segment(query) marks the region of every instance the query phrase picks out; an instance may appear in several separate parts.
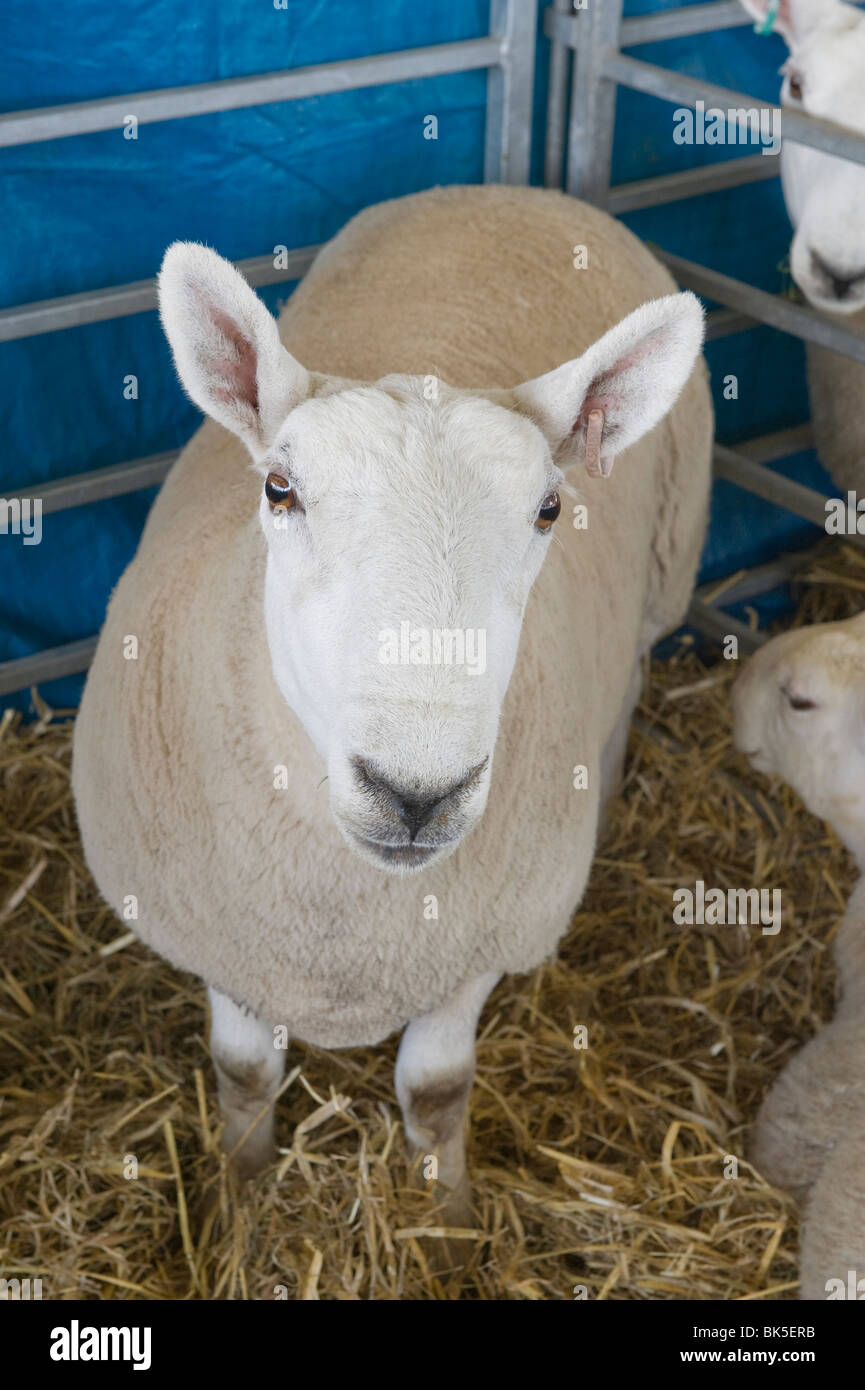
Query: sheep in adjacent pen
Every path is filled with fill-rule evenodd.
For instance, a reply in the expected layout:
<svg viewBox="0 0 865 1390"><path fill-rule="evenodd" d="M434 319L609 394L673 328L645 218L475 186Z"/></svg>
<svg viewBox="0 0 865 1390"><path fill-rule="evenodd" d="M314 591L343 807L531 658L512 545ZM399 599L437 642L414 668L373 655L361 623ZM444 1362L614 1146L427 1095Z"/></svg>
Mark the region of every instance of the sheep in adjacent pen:
<svg viewBox="0 0 865 1390"><path fill-rule="evenodd" d="M212 1052L226 1124L223 1141L247 1173L273 1156L273 1105L286 1057L275 1032L330 1048L372 1044L403 1028L395 1082L411 1147L432 1158L453 1219L468 1217L463 1127L473 1077L475 1024L501 974L529 971L553 952L582 896L592 861L600 807L616 784L644 652L685 614L701 549L709 485L712 412L701 348L702 310L627 229L599 210L550 191L488 186L436 190L366 209L322 253L276 324L238 272L208 248L180 243L168 250L160 278L160 310L181 379L193 400L211 416L185 449L154 504L136 556L113 595L76 726L73 781L86 857L103 895L153 948L209 985ZM561 499L568 471L577 481L576 504Z"/></svg>
<svg viewBox="0 0 865 1390"><path fill-rule="evenodd" d="M776 1185L789 1189L806 1205L801 1262L801 1296L806 1299L848 1296L851 1270L862 1283L857 1297L865 1296L865 1001L865 875L854 888L833 947L842 991L835 1017L788 1064L765 1099L756 1122L752 1156L760 1171ZM734 687L735 741L757 770L782 776L812 811L830 824L865 871L865 613L852 619L796 630L773 639L752 658Z"/></svg>
<svg viewBox="0 0 865 1390"><path fill-rule="evenodd" d="M791 275L811 307L860 331L865 330L865 166L784 138L780 160L786 206L795 230L790 253ZM865 13L839 0L740 0L746 10L764 24L774 14L773 28L787 43L791 55L783 69L782 104L865 136ZM818 457L839 487L865 493L865 416L861 407L865 385L865 364L810 342L806 346L811 415Z"/></svg>

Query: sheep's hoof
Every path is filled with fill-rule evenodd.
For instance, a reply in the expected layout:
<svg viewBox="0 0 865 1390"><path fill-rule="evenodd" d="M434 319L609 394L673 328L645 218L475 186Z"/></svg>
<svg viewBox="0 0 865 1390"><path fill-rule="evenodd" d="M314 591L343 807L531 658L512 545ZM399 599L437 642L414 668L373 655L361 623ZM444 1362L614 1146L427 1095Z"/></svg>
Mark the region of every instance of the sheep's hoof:
<svg viewBox="0 0 865 1390"><path fill-rule="evenodd" d="M431 1272L447 1284L453 1282L453 1287L458 1288L460 1280L478 1244L470 1233L465 1236L450 1235L421 1237L421 1245ZM433 1203L431 1227L473 1233L477 1227L471 1197L471 1185L466 1174L454 1188L448 1188L438 1182L429 1195Z"/></svg>
<svg viewBox="0 0 865 1390"><path fill-rule="evenodd" d="M243 1136L244 1129L234 1132L227 1126L221 1141L221 1147L237 1177L242 1180L253 1179L277 1159L278 1153L272 1134L260 1128L253 1131L243 1142L239 1143Z"/></svg>

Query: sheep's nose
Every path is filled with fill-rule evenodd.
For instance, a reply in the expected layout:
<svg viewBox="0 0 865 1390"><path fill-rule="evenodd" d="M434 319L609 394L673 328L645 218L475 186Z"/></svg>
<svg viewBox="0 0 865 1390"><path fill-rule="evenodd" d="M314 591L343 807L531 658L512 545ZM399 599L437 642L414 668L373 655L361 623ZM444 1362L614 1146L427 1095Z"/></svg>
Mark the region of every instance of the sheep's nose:
<svg viewBox="0 0 865 1390"><path fill-rule="evenodd" d="M837 299L842 300L846 298L853 287L859 285L865 278L865 270L851 274L840 271L823 260L818 253L812 251L811 256L813 268L830 282L833 293Z"/></svg>
<svg viewBox="0 0 865 1390"><path fill-rule="evenodd" d="M422 828L427 825L436 813L444 813L478 782L486 765L487 759L470 770L467 774L444 788L407 790L396 785L388 779L366 759L357 756L352 761L356 777L360 785L383 810L395 816L409 832L409 838L412 843Z"/></svg>

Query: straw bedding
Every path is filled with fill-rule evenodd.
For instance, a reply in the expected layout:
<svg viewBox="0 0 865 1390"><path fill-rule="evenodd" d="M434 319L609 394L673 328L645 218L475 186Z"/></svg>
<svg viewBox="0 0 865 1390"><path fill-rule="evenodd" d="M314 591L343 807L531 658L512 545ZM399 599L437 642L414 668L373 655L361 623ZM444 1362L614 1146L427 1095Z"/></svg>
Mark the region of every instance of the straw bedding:
<svg viewBox="0 0 865 1390"><path fill-rule="evenodd" d="M505 979L482 1015L469 1149L479 1227L460 1276L442 1269L439 1217L425 1194L411 1190L391 1080L396 1044L332 1054L295 1044L278 1110L279 1163L251 1184L238 1184L218 1153L219 1117L205 1039L204 989L142 947L100 901L83 865L68 784L70 721L47 709L29 726L7 711L0 736L0 1276L41 1277L45 1299L573 1299L654 1300L790 1299L797 1289L797 1227L795 1206L751 1169L745 1156L749 1128L762 1097L787 1060L833 1011L835 981L828 950L854 875L853 864L827 827L806 813L788 788L755 775L730 747L728 693L737 662L700 658L686 642L671 660L653 662L630 748L626 783L600 845L588 893L558 958L529 977ZM754 927L673 925L672 890L701 880L715 887L778 887L783 893L782 930L773 937ZM863 607L865 556L845 545L824 547L798 584L798 623L847 616ZM577 1025L587 1028L588 1047L574 1048Z"/></svg>

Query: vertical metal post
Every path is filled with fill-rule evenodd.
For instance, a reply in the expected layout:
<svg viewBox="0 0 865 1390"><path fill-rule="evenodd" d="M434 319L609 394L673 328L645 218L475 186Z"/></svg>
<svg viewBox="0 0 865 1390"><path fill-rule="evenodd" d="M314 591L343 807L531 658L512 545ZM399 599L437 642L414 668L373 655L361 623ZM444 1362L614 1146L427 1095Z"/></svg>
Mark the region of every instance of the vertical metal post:
<svg viewBox="0 0 865 1390"><path fill-rule="evenodd" d="M545 142L545 158L544 181L546 187L561 189L563 173L568 84L571 61L571 50L563 43L554 39L550 43L549 77ZM554 0L553 7L556 13L569 14L572 8L571 0Z"/></svg>
<svg viewBox="0 0 865 1390"><path fill-rule="evenodd" d="M568 148L566 189L571 195L581 197L602 207L606 206L609 193L616 97L616 83L600 76L605 51L617 49L624 0L586 0L586 7L578 9L576 62L574 66Z"/></svg>
<svg viewBox="0 0 865 1390"><path fill-rule="evenodd" d="M531 147L532 109L537 21L537 0L491 0L490 26L492 35L502 42L501 62L488 70L484 181L524 185L529 182Z"/></svg>

